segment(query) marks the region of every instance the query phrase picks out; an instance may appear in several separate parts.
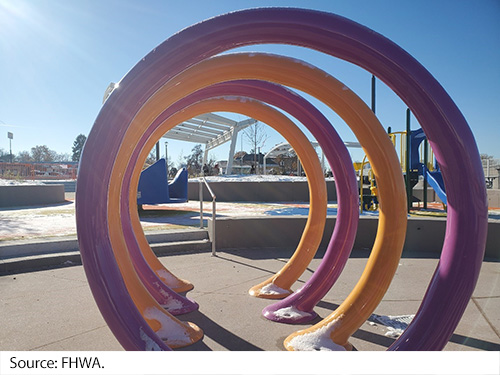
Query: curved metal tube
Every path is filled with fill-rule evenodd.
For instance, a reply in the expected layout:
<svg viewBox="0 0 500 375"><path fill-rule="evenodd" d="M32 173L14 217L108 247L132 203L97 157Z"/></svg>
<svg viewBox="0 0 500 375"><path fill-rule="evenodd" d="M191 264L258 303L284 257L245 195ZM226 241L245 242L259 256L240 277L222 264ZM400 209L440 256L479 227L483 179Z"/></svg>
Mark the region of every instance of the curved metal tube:
<svg viewBox="0 0 500 375"><path fill-rule="evenodd" d="M133 234L143 234L138 215L133 205L136 190L140 173L141 158L146 158L147 154L158 138L154 138L150 133L159 134L157 129L161 124L159 137L171 128L181 122L190 119L186 118L179 122L172 124L168 117L178 112L186 113L185 107L189 105L196 107L196 102L212 96L214 90L201 90L179 101L160 114L140 138L134 150L128 158L124 154L117 157L120 161L115 164L114 169L120 171L128 165L126 172L117 172L116 178L112 179L113 185L120 185L119 176L123 175L122 196L130 196L129 204L122 203L121 217L120 221L116 221L117 225L122 225L124 235L125 245L129 250L133 249L134 254L151 251L149 246L138 248L139 242L133 239ZM310 208L308 221L296 253L302 252L302 258L294 264L297 279L305 269L314 255L321 241L326 218L327 200L326 185L319 160L310 143L295 125L289 121L281 120L275 124L268 123L287 138L290 138L290 143L297 152L307 174L308 178L310 197ZM226 106L230 106L235 99L230 97ZM224 93L224 87L219 87L218 93ZM301 143L295 140L299 131ZM235 106L235 112L240 111L240 107ZM249 103L255 102L248 99ZM246 108L242 103L241 108ZM196 113L193 117L202 113ZM136 155L140 152L140 156Z"/></svg>
<svg viewBox="0 0 500 375"><path fill-rule="evenodd" d="M346 262L353 245L356 231L358 218L357 209L356 182L356 178L346 147L329 122L317 109L298 95L287 89L278 85L260 81L233 81L210 86L185 97L161 113L145 132L131 156L127 170L124 175L124 181L129 181L132 165L138 165L136 154L139 147L144 147L145 137L149 137L152 131L174 111L198 100L214 97L228 95L245 96L260 100L281 108L296 118L306 126L319 141L329 161L334 172L339 202L337 223L329 247L329 251L335 254L338 269L342 269ZM309 220L309 224L304 231L301 242L291 260L275 275L259 285L259 292L262 296L265 292L271 298L276 298L277 291L285 293L304 271L315 253L321 239L315 231L310 233L309 227L316 227L322 223ZM139 220L135 217L132 221L137 233L141 233ZM314 244L306 238L315 235ZM310 191L319 191L313 183ZM143 253L150 251L149 247L140 249ZM129 250L134 247L134 243L129 243ZM127 221L122 213L122 222ZM304 243L310 245L305 248ZM125 182L124 188L128 187Z"/></svg>
<svg viewBox="0 0 500 375"><path fill-rule="evenodd" d="M487 201L479 155L472 133L460 111L435 79L414 59L391 41L356 23L336 15L321 12L287 8L272 8L241 11L217 17L185 29L160 45L132 69L120 83L121 88L112 94L103 107L88 138L82 157L78 182L77 207L77 219L79 242L87 276L96 301L111 329L127 349L145 347L136 343L145 337L160 345L150 330L143 330L136 313L124 310L130 307L130 298L118 301L114 296L126 292L111 252L109 239L105 233L107 225L106 204L110 168L126 129L138 110L159 87L190 65L233 47L259 43L287 43L313 48L362 66L383 81L397 93L410 108L422 126L440 163L448 195L447 233L439 265L414 321L391 348L403 350L439 350L445 345L459 321L474 289L484 253L487 224ZM94 173L99 174L99 183L89 178ZM144 84L145 78L154 82L153 86ZM132 324L125 329L122 324L126 321ZM87 202L93 202L92 207L84 207ZM339 341L332 332L332 339Z"/></svg>
<svg viewBox="0 0 500 375"><path fill-rule="evenodd" d="M366 104L340 82L322 71L300 61L274 55L253 53L245 54L224 55L205 60L179 74L156 91L136 114L127 131L124 143L129 146L120 150L117 160L126 160L131 146L140 136L143 124L148 123L162 112L160 108L168 107L193 91L221 81L242 78L268 80L294 87L310 94L323 101L339 114L351 127L370 158L378 180L381 205L379 227L373 250L362 278L346 303L342 304L334 314L340 314L343 318L341 324L336 325L339 344L348 346L347 339L370 315L383 297L397 268L404 241L406 229L406 204L404 184L397 156L385 131ZM314 293L326 293L326 291L318 289ZM329 285L323 284L324 289Z"/></svg>

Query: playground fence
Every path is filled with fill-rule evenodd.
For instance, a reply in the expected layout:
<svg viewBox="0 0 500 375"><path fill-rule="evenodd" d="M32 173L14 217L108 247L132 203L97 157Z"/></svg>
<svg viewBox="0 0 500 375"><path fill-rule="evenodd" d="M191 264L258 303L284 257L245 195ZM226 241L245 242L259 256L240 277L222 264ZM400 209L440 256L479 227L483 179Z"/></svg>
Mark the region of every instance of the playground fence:
<svg viewBox="0 0 500 375"><path fill-rule="evenodd" d="M7 179L51 180L57 180L76 179L78 166L70 163L60 162L62 163L0 163L0 178Z"/></svg>

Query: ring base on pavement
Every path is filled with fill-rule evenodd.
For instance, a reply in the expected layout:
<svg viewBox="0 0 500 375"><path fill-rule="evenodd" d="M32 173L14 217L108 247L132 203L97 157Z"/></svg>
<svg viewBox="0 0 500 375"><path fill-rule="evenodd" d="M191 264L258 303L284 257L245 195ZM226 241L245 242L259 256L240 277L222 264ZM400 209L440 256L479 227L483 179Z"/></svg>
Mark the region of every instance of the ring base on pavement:
<svg viewBox="0 0 500 375"><path fill-rule="evenodd" d="M295 332L287 337L284 342L285 349L289 351L353 351L353 345L348 341L341 345L334 342L331 338L331 330L323 328L316 331L304 330Z"/></svg>
<svg viewBox="0 0 500 375"><path fill-rule="evenodd" d="M204 337L204 331L195 324L191 322L182 322L187 326L187 330L188 336L180 338L173 337L165 338L167 339L162 339L169 347L173 349L186 347L191 345L199 341Z"/></svg>
<svg viewBox="0 0 500 375"><path fill-rule="evenodd" d="M318 315L315 311L302 311L292 306L278 309L277 310L272 308L273 304L263 309L262 314L266 319L276 322L290 324L300 324L308 322L316 318Z"/></svg>
<svg viewBox="0 0 500 375"><path fill-rule="evenodd" d="M183 280L183 284L176 287L171 287L171 289L178 293L182 293L190 291L194 289L194 285L187 281Z"/></svg>
<svg viewBox="0 0 500 375"><path fill-rule="evenodd" d="M248 290L249 295L259 298L268 299L282 299L292 294L293 290L281 288L273 283L270 283L266 281L266 282L257 285Z"/></svg>
<svg viewBox="0 0 500 375"><path fill-rule="evenodd" d="M161 307L171 314L175 316L189 313L190 312L195 311L199 309L199 304L187 297L181 300L176 300L169 304L161 304Z"/></svg>
<svg viewBox="0 0 500 375"><path fill-rule="evenodd" d="M177 293L181 293L189 291L194 289L194 285L190 282L186 280L178 278L165 268L156 271L156 273L161 280L168 286Z"/></svg>

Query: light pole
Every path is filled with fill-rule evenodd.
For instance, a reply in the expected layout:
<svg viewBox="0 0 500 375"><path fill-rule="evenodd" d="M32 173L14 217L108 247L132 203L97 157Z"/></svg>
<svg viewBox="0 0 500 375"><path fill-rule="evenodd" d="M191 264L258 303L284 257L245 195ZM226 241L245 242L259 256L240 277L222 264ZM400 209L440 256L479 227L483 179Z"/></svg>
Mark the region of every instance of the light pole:
<svg viewBox="0 0 500 375"><path fill-rule="evenodd" d="M13 133L12 132L8 132L8 136L10 147L10 163L14 162L13 161L12 152L12 145L11 145L13 137Z"/></svg>

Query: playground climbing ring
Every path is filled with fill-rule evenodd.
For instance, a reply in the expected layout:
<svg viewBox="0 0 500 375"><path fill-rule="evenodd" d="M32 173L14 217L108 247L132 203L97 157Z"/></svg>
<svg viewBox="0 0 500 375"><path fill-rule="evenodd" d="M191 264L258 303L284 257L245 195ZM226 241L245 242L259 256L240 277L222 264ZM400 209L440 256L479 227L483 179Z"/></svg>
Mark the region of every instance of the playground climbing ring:
<svg viewBox="0 0 500 375"><path fill-rule="evenodd" d="M127 350L168 350L173 347L184 346L201 339L203 332L192 323L181 322L167 311L178 314L198 307L192 300L176 295L175 290L189 290L190 283L178 278L165 269L150 250L133 207L138 180L137 164L144 160L149 147L170 127L183 120L182 111L192 114L224 108L273 115L260 101L274 103L262 93L267 90L289 96L281 85L290 86L309 93L335 109L352 128L371 160L379 191L381 214L377 236L367 268L346 301L327 318L306 330L294 333L285 340L285 347L290 350L331 349L340 346L349 347L348 339L377 306L391 282L403 245L406 216L404 188L400 170L385 132L373 114L350 90L312 66L282 57L258 54L215 56L234 47L256 44L277 43L297 45L317 50L353 63L369 71L392 88L410 108L421 125L438 160L446 187L448 204L447 233L439 264L415 318L389 350L441 350L448 341L463 313L476 283L485 249L487 222L487 199L479 154L472 134L462 114L442 87L416 60L388 39L352 21L336 15L317 11L288 8L267 8L246 10L219 16L187 28L163 42L130 70L104 104L88 137L79 168L76 201L77 230L82 259L89 284L99 309L118 341ZM311 296L295 293L264 310L268 318L279 321L279 310L284 306L291 306L312 316L312 308L338 277L331 269L332 264L344 265L355 237L348 231L343 239L339 230L330 243L328 254L309 282L313 287ZM345 194L338 202L344 207L345 223L356 222L351 195L352 173L346 166L344 150L329 154L329 162L339 176L344 173ZM286 287L308 260L302 257L285 277L265 281ZM316 120L318 131L329 135L333 128L303 102L303 110ZM243 110L242 99L231 105L227 95L253 98ZM231 81L243 79L274 82L274 84L249 82L231 87ZM345 101L351 108L342 115L338 104ZM300 157L305 158L305 141L299 141ZM311 235L307 245L313 248L318 240ZM333 134L326 143L329 149L337 138ZM314 222L321 223L323 212L321 207ZM345 239L348 244L338 249L336 242ZM317 274L327 275L327 282L321 283ZM311 160L310 173L314 173L316 161ZM282 124L287 120L274 118L271 122ZM374 284L382 286L375 293L370 287ZM319 179L308 183L321 185ZM259 85L260 93L252 92Z"/></svg>

